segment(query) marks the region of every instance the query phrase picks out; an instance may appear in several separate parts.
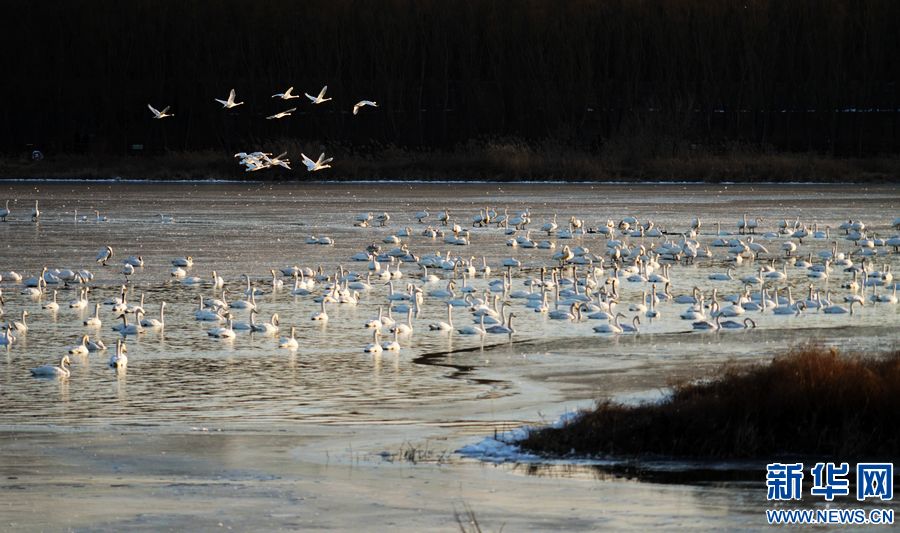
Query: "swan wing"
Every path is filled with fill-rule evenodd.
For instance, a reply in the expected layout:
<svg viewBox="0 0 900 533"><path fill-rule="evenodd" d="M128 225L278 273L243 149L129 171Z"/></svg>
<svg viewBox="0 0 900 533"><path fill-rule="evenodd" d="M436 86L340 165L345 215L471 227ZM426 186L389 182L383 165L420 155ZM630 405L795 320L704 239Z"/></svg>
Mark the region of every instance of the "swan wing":
<svg viewBox="0 0 900 533"><path fill-rule="evenodd" d="M327 90L327 85L325 85L321 90L318 96L318 99L323 99Z"/></svg>
<svg viewBox="0 0 900 533"><path fill-rule="evenodd" d="M312 96L308 93L304 93L307 98L312 102L315 103L317 99L317 98Z"/></svg>
<svg viewBox="0 0 900 533"><path fill-rule="evenodd" d="M160 112L151 105L149 103L147 106L155 116L159 116L160 114Z"/></svg>
<svg viewBox="0 0 900 533"><path fill-rule="evenodd" d="M228 102L227 101L215 98L213 99L224 106L227 106L228 104Z"/></svg>
<svg viewBox="0 0 900 533"><path fill-rule="evenodd" d="M228 99L228 103L233 104L235 100L236 92L235 94L235 89L231 89L229 95Z"/></svg>
<svg viewBox="0 0 900 533"><path fill-rule="evenodd" d="M161 114L166 114L169 110L171 106L166 106L161 112Z"/></svg>

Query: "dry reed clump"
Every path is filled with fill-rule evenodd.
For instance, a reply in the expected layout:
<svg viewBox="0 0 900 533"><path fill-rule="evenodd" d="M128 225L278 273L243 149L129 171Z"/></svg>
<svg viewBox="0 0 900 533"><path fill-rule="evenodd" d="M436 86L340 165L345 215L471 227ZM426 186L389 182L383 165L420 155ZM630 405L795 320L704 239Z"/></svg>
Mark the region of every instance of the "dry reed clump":
<svg viewBox="0 0 900 533"><path fill-rule="evenodd" d="M870 458L891 459L900 456L900 351L894 351L881 358L839 354L836 350L808 345L797 348L765 365L749 368L726 368L718 379L677 385L671 397L657 404L626 406L607 401L573 422L559 429L549 428L536 431L520 444L528 450L554 455L577 454L632 456L653 455L710 458L771 458L784 455L828 456L845 460Z"/></svg>

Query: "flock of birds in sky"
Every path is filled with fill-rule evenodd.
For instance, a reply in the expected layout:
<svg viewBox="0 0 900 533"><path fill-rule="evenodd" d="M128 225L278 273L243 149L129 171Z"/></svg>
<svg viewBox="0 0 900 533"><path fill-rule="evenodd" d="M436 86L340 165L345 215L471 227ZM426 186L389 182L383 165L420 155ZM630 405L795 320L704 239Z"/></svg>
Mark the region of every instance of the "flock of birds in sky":
<svg viewBox="0 0 900 533"><path fill-rule="evenodd" d="M245 168L245 172L253 172L278 166L291 170L290 161L287 157L287 151L272 158L273 153L256 151L251 153L241 152L234 155ZM316 161L301 153L303 163L309 173L331 168L329 164L334 158L326 158L323 152ZM214 100L222 105L224 109L231 109L246 103L236 101L236 91L232 88L226 100L215 98ZM329 97L326 97L327 85L325 85L316 96L304 92L305 95L314 106L333 100ZM174 113L170 113L171 106L167 106L160 111L149 104L147 105L155 120L174 117ZM364 99L357 102L352 109L352 114L356 116L363 107L378 107L378 104L374 101ZM301 97L292 93L295 87L290 87L283 92L274 94L271 98L278 98L285 101ZM291 116L298 108L293 107L266 117L267 120L276 120Z"/></svg>
<svg viewBox="0 0 900 533"><path fill-rule="evenodd" d="M425 209L413 215L423 229L400 228L348 258L364 265L359 271L341 266L333 273L295 265L269 269L264 277L227 281L214 271L208 279L191 274L195 261L190 255L171 259L170 282L185 290L183 302L197 301L193 314L176 318L214 324L206 333L211 338L235 339L242 330L275 337L281 331L281 318L275 313L265 322L256 322L263 305L255 298L261 294L283 295L320 304L308 319L322 324L329 320L328 305L356 305L365 300L381 304L377 315L359 325L371 332L371 341L361 349L370 354L395 351L421 326L414 323L430 300L446 307L446 320L427 323L428 332L474 336L517 334L512 318L529 315L578 324L594 322L593 331L602 335L639 334L642 318L651 322L670 312L695 330L755 329L751 313L791 320L811 312L824 315L853 315L855 306L897 303L897 283L892 277L890 257L900 251L900 233L886 239L870 232L862 221L848 220L832 229L785 219L763 233L760 219L741 216L735 231L724 231L718 222L713 232L701 233L701 219L694 218L690 226L673 232L631 216L592 227L574 215L561 225L556 215L537 228L532 228L531 213L484 208L460 225L447 209L434 217ZM72 359L108 349L96 335L102 327L101 308L109 308L118 338L108 365L123 370L127 365L125 338L167 327L166 301L158 301L158 317L148 318L145 298L130 296L131 279L142 274L144 257L132 255L122 259L119 267L126 283L94 287L92 271L44 267L40 273L28 278L13 271L3 272L0 281L24 297L17 317L0 324L0 346L13 347L19 335L28 334L28 302L40 304L43 312L55 314L62 307L95 311L82 324L95 338L86 334L62 356L59 366L47 365L30 370L34 376L67 378ZM476 246L477 241L548 251L527 267L518 258L508 256L492 269L485 257L438 252L416 255L411 248L414 237L421 245ZM687 289L677 270L702 260L711 268L727 264L726 271L706 274L710 286L674 293L672 287ZM389 213L362 213L352 223L357 228L387 228L391 220ZM99 269L113 268L114 249L104 245L92 260ZM276 341L279 348L297 351L296 325ZM79 295L62 305L58 300L59 292L76 288ZM311 235L306 244L333 245L331 237ZM790 283L808 284L808 293L795 298ZM454 324L454 310L468 314L472 324ZM103 301L89 301L94 290L115 292ZM225 286L238 290L242 298L228 300ZM31 219L35 224L43 217L36 200ZM10 215L8 200L0 215L4 223ZM394 338L380 343L386 329ZM237 320L240 312L249 313L247 321ZM96 211L96 222L110 222ZM890 226L900 231L900 216ZM405 290L394 289L406 277ZM5 302L0 290L0 318Z"/></svg>

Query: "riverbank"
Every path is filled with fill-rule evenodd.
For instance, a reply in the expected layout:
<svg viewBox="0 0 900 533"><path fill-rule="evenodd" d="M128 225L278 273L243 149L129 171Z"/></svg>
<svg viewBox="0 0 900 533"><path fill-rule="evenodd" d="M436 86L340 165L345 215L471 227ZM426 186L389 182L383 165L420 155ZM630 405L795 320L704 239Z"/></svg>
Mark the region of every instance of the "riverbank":
<svg viewBox="0 0 900 533"><path fill-rule="evenodd" d="M286 181L303 180L356 181L379 180L457 181L700 182L883 183L900 181L900 157L837 158L811 153L764 153L747 150L734 150L727 153L712 153L699 150L676 156L613 153L609 150L591 151L557 145L530 146L516 141L492 141L465 144L449 150L417 150L388 146L358 148L345 146L330 147L327 154L335 158L334 167L323 172L307 173L300 161L300 153L318 154L324 147L290 142L264 143L265 149L275 152L286 151L293 162L293 170L278 168L249 173L224 151L170 152L124 156L105 156L47 153L42 161L32 161L24 157L0 159L0 179L100 179L161 180L243 180Z"/></svg>
<svg viewBox="0 0 900 533"><path fill-rule="evenodd" d="M630 456L659 456L716 459L742 459L789 456L823 456L847 459L896 459L900 443L900 351L868 356L845 354L812 346L804 346L777 357L769 364L726 369L713 379L687 382L673 386L671 394L657 402L627 405L611 401L600 402L595 408L565 423L529 432L518 444L529 452L551 455Z"/></svg>

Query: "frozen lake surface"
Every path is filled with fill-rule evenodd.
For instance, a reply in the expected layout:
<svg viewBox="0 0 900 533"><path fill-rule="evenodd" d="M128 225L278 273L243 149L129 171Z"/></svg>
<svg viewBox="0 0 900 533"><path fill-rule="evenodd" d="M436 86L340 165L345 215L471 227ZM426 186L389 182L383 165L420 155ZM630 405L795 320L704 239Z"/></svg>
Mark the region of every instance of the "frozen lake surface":
<svg viewBox="0 0 900 533"><path fill-rule="evenodd" d="M0 507L0 523L30 528L148 529L233 527L380 529L456 528L453 512L469 504L486 529L585 529L657 526L762 527L765 496L762 470L757 480L708 483L638 483L586 467L490 465L452 453L494 432L547 421L600 397L653 398L673 380L704 377L729 361L763 361L785 348L810 339L855 350L896 348L900 321L896 305L868 302L846 315L809 310L797 316L747 311L757 328L699 332L679 316L689 305L662 300L656 306L661 316L650 321L643 311L628 311L652 284L628 281L625 270L618 273L619 312L641 318L640 334L600 335L592 329L607 320L554 320L509 293L541 289L527 284L560 263L550 257L565 245L586 247L605 260L592 277L603 288L615 274L606 235L592 232L566 239L540 231L556 215L561 230L573 215L591 229L631 216L662 230L661 237L614 234L624 248L655 250L668 239L677 242L699 216L701 249L736 231L741 216L759 221L754 240L769 250L735 265L725 247L710 246L712 257L670 267L671 294L687 295L697 286L709 301L715 288L719 302L745 289L741 279L772 263L787 279L766 278L766 287L805 300L810 285L842 306L853 275L836 265L825 280L785 260L782 245L791 236L777 233L782 220L829 232L827 238L806 237L794 255L819 266L832 246L859 265L868 257L874 271L898 270L900 256L884 245L868 250L845 237L841 222L863 220L869 237L886 239L898 233L890 224L900 213L900 191L895 187L836 186L473 184L178 184L21 182L0 185L0 200L11 199L9 221L0 224L0 267L4 320L17 319L26 309L28 330L0 354L0 422L5 490ZM374 275L356 305L327 303L328 322L311 321L328 281L319 281L309 295L291 295L292 281L279 270L297 264L333 276L341 268L367 276L369 263L350 259L374 242L385 252L399 245L383 241L409 227L411 235L399 237L420 260L437 253L492 268L463 282L462 270L427 269L441 281L426 282L418 265L403 263L394 290L404 293L408 282L422 288L424 298L411 335L400 336L400 353L364 354L373 333L363 325L388 306L389 287ZM445 298L429 295L455 278L458 299L465 284L480 298L505 271L503 260L517 259L507 296L516 334L471 336L429 330L428 324L447 319ZM222 296L209 285L213 270L225 279L226 301L245 299L243 273L258 287L259 323L278 313L281 331L274 336L238 331L234 339L212 339L206 331L220 324L194 320L199 297ZM116 297L125 278L120 260L135 254L145 261L129 279L129 302L144 298L148 319L166 302L166 328L127 336L128 368L117 373L106 365L118 337L111 305L100 306L101 328L84 327L95 303ZM87 309L69 309L78 285L50 284L43 297L29 298L7 272L36 277L43 267L92 271ZM28 369L58 360L84 333L104 341L109 352L73 357L68 380L32 379ZM532 222L513 236L494 226L472 227L472 217L485 208L514 215L527 209ZM436 218L445 208L470 236L466 247L421 234L427 226L450 233ZM170 275L172 258L193 256L188 274L203 282L188 286ZM357 214L391 214L386 226L353 227ZM529 230L533 241L551 240L555 249L506 245ZM296 325L299 350L280 349L277 340ZM474 325L471 313L460 305L452 314L455 327ZM106 268L93 262L98 250L109 244L116 254ZM43 309L55 288L61 308L55 312ZM334 245L306 244L311 235L332 237ZM29 220L34 200L40 200L40 223ZM246 309L231 309L235 321L250 320ZM888 275L877 290L889 295L894 282ZM709 280L733 266L733 280ZM601 263L578 266L580 279ZM285 287L272 289L272 268ZM420 224L414 215L425 208L431 215ZM96 222L95 209L109 220ZM393 313L404 324L407 313Z"/></svg>

